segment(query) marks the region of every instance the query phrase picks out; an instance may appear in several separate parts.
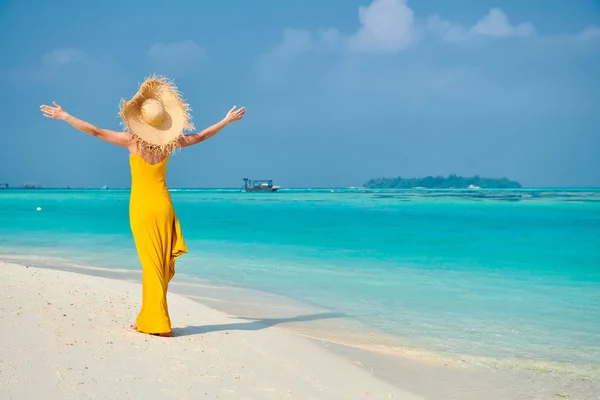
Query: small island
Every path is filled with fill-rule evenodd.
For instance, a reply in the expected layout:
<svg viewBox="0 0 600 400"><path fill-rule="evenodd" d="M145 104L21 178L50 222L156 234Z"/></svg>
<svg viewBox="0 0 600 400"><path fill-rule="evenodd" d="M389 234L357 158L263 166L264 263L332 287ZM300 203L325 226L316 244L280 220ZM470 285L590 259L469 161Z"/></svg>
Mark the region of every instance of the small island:
<svg viewBox="0 0 600 400"><path fill-rule="evenodd" d="M506 178L486 178L477 176L471 177L463 177L452 174L447 177L439 176L430 176L423 178L383 178L371 179L362 186L368 189L413 189L417 188L438 189L517 189L522 187L520 183Z"/></svg>

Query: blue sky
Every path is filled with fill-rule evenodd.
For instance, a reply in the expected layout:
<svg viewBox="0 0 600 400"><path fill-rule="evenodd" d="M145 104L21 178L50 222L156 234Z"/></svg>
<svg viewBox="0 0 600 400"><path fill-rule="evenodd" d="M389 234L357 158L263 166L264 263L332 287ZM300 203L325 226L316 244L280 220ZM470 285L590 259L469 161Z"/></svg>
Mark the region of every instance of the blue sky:
<svg viewBox="0 0 600 400"><path fill-rule="evenodd" d="M514 178L529 186L600 186L600 0L491 1L485 0L361 0L248 1L204 2L181 0L168 7L162 1L32 2L0 0L0 75L4 95L0 97L3 142L0 160L0 181L16 185L32 181L48 186L129 186L128 153L40 115L39 104L56 101L72 114L104 128L119 129L117 116L119 100L133 95L142 79L153 72L172 77L192 106L195 125L200 129L219 120L233 104L249 109L245 119L206 142L172 157L169 166L170 187L239 187L243 177L275 179L282 186L359 186L371 177L455 174Z"/></svg>

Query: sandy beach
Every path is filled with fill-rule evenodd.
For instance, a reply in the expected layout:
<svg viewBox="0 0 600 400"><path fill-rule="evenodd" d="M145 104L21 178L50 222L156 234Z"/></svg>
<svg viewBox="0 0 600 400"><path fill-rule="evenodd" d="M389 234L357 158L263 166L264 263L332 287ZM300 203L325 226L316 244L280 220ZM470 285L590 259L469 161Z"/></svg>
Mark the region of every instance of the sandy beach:
<svg viewBox="0 0 600 400"><path fill-rule="evenodd" d="M139 284L61 271L30 267L9 263L0 263L0 338L3 344L0 356L0 399L190 399L194 398L271 399L414 399L421 398L379 380L368 370L330 352L311 340L275 327L256 328L251 321L233 318L177 294L169 295L175 338L160 338L129 331L127 323L135 320L139 299Z"/></svg>
<svg viewBox="0 0 600 400"><path fill-rule="evenodd" d="M251 315L242 307L233 317L219 309L218 302L231 298L226 288L192 284L183 278L176 279L168 297L175 338L162 338L141 334L128 329L138 312L141 286L134 271L113 270L64 264L48 267L29 262L30 257L13 256L0 262L0 338L4 344L0 352L0 399L236 399L379 399L498 400L566 398L573 399L598 399L597 383L588 379L572 379L568 376L530 371L470 367L462 362L451 362L406 354L388 354L377 350L345 345L334 336L324 339L310 334L324 334L328 326L311 323L308 331L301 321L319 319L325 324L333 316L315 309L304 315L292 304L285 304L280 298L254 297L249 290L245 301L253 303L261 299L275 304L265 304L265 315ZM198 298L198 289L205 294Z"/></svg>

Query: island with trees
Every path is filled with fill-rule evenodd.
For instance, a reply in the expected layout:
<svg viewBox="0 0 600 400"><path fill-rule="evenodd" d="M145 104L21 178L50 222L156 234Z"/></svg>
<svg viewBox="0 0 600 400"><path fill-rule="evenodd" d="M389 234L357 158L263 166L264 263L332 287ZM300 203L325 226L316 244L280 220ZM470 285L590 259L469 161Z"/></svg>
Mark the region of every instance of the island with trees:
<svg viewBox="0 0 600 400"><path fill-rule="evenodd" d="M447 177L439 176L430 176L422 178L383 178L371 179L362 186L368 189L413 189L417 188L438 189L475 189L479 188L486 189L517 189L522 187L520 183L506 178L485 178L477 175L472 177L463 177L452 174Z"/></svg>

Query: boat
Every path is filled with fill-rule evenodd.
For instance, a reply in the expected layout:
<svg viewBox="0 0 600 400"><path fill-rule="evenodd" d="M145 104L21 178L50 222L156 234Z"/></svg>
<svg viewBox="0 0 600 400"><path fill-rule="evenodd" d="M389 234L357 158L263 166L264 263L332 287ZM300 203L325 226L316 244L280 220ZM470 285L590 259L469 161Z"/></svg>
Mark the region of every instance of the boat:
<svg viewBox="0 0 600 400"><path fill-rule="evenodd" d="M7 189L9 188L9 184L7 183L0 183L0 189Z"/></svg>
<svg viewBox="0 0 600 400"><path fill-rule="evenodd" d="M278 186L273 185L273 180L252 180L244 177L244 187L241 189L246 192L252 192L256 191L263 192L274 192L278 190Z"/></svg>

